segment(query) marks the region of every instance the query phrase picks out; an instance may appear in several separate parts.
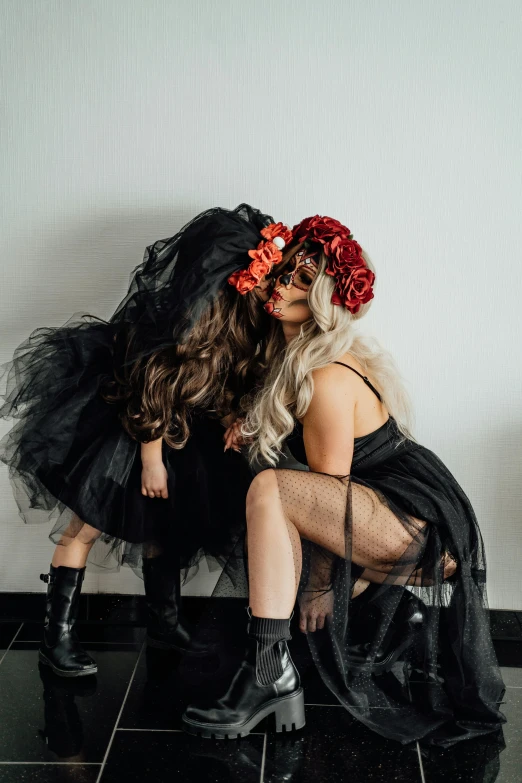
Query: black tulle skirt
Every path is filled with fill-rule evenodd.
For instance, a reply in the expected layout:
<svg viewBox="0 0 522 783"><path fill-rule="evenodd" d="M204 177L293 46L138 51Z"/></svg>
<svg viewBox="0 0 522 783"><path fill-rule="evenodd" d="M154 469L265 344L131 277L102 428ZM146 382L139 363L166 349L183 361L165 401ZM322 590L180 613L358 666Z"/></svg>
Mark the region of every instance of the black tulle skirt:
<svg viewBox="0 0 522 783"><path fill-rule="evenodd" d="M169 552L187 575L191 576L203 556L211 569L224 564L245 523L245 498L252 476L244 457L233 451L223 452L223 425L209 416L193 415L189 440L181 451L164 447L163 455L168 474L169 499L152 499L142 495L140 446L122 427L116 405L107 403L100 393L105 380L113 376L113 325L84 318L71 320L64 327L37 330L17 350L14 360L7 367L7 393L0 414L17 420L0 444L0 457L7 465L20 514L26 523L44 522L51 525L50 536L55 543L67 545L79 535L84 542L95 540L88 560L99 567L115 568L126 562L140 572L141 558Z"/></svg>

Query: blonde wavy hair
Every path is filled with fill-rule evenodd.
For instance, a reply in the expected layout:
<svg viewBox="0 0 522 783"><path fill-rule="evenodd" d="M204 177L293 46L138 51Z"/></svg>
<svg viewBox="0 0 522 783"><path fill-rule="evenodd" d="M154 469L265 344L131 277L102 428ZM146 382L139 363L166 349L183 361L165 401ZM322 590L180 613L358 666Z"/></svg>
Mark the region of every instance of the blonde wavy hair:
<svg viewBox="0 0 522 783"><path fill-rule="evenodd" d="M275 466L281 456L283 443L294 429L295 419L304 417L311 402L314 390L313 371L332 363L348 352L359 362L378 390L389 413L395 420L404 438L412 438L412 407L399 371L391 354L383 348L376 339L358 334L355 323L366 314L372 302L362 305L358 313L353 314L343 307L331 304L331 299L335 284L335 279L325 273L327 259L323 252L319 258L318 272L308 292L308 303L314 317L302 325L299 334L284 345L281 326L270 335L267 351L271 359L263 386L253 399L244 403L247 411L242 430L244 437L252 439L249 449L250 462ZM363 256L368 267L375 271L369 256L364 251ZM292 255L291 249L285 259Z"/></svg>

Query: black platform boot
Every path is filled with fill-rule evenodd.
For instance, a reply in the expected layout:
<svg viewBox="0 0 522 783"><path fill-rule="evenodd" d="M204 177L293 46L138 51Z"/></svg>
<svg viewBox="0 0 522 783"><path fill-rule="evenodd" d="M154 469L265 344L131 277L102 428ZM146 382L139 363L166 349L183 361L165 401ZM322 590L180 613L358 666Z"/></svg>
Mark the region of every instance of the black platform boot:
<svg viewBox="0 0 522 783"><path fill-rule="evenodd" d="M147 644L151 647L168 650L175 650L185 654L203 656L210 652L211 648L191 638L191 634L180 617L180 603L181 591L179 566L163 556L152 558L144 558L142 566L148 617L147 630Z"/></svg>
<svg viewBox="0 0 522 783"><path fill-rule="evenodd" d="M291 639L288 620L258 618L251 616L248 632L248 645L244 659L227 692L223 697L206 707L189 706L183 716L182 725L187 732L207 738L234 738L246 736L267 716L274 715L276 732L282 732L302 728L305 724L304 695L301 687L299 674L290 656L286 640Z"/></svg>
<svg viewBox="0 0 522 783"><path fill-rule="evenodd" d="M356 672L367 666L373 674L382 674L389 671L401 656L413 643L416 636L421 630L425 620L426 612L426 605L407 589L391 586L374 598L373 594L378 591L380 585L370 585L360 597L364 598L369 590L371 594L364 603L362 618L363 634L368 640L368 632L378 627L387 614L391 615L384 635L376 649L372 641L364 641L349 646L349 664L352 671Z"/></svg>
<svg viewBox="0 0 522 783"><path fill-rule="evenodd" d="M81 646L78 640L75 629L82 583L84 578L85 568L80 569L63 566L55 567L51 565L49 574L41 574L40 578L48 584L47 591L46 617L44 627L44 635L39 650L39 658L42 664L50 667L54 673L62 677L77 677L90 675L97 672L97 665Z"/></svg>

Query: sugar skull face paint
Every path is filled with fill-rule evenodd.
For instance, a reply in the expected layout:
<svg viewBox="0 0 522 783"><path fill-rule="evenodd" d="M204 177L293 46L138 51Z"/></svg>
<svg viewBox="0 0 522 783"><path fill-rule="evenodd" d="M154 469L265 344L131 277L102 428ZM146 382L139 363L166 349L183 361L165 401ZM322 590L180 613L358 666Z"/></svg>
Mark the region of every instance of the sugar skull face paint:
<svg viewBox="0 0 522 783"><path fill-rule="evenodd" d="M308 303L307 293L318 271L316 258L317 252L301 247L287 262L280 270L271 295L265 306L265 310L275 318L300 324L305 322L311 318L311 313Z"/></svg>

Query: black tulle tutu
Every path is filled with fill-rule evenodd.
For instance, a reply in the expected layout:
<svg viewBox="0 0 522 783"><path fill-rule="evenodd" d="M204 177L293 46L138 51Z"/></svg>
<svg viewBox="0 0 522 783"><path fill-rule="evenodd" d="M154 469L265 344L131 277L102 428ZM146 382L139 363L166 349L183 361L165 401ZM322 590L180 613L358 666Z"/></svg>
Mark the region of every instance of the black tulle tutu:
<svg viewBox="0 0 522 783"><path fill-rule="evenodd" d="M174 236L147 247L143 262L133 272L128 292L109 322L87 315L75 316L62 327L38 329L16 349L13 361L4 367L5 391L0 416L16 421L0 444L0 459L7 464L20 513L25 522L52 522L51 540L66 545L79 535L84 542L97 537L88 559L99 566L114 567L126 561L139 569L141 558L167 550L178 556L186 574L206 554L210 567L225 562L235 539L245 524L245 496L252 476L243 457L232 451L223 452L223 426L204 411L194 411L190 438L182 450L164 449L164 460L168 470L169 500L151 499L141 494L140 444L128 435L121 424L119 404L106 402L104 392L115 377L160 348L183 342L194 323L222 290L230 291L227 281L230 274L249 263L248 251L258 246L261 229L274 220L244 203L234 210L214 208L199 215Z"/></svg>
<svg viewBox="0 0 522 783"><path fill-rule="evenodd" d="M183 569L193 567L204 553L209 555L209 565L224 563L235 538L243 529L245 497L252 476L246 462L237 452L223 450L224 426L210 416L194 415L191 426L191 435L184 449L176 450L164 446L164 460L168 473L169 500L145 497L141 492L141 469L140 444L129 436L121 425L117 405L107 404L98 391L102 380L111 373L112 363L110 331L102 323L72 322L60 329L38 330L19 351L19 356L34 356L40 375L30 380L34 403L26 415L2 440L2 456L10 467L12 484L22 517L27 522L53 522L50 537L54 542L66 545L83 530L83 540L87 540L85 523L101 533L89 557L97 565L112 568L124 562L139 568L141 559L159 548L179 555Z"/></svg>

